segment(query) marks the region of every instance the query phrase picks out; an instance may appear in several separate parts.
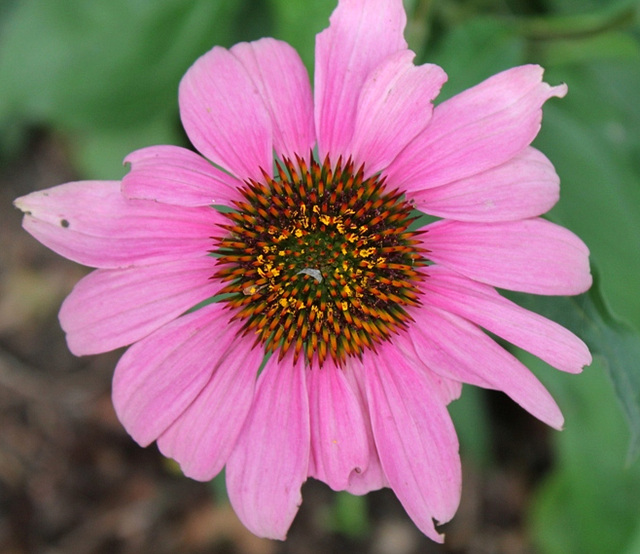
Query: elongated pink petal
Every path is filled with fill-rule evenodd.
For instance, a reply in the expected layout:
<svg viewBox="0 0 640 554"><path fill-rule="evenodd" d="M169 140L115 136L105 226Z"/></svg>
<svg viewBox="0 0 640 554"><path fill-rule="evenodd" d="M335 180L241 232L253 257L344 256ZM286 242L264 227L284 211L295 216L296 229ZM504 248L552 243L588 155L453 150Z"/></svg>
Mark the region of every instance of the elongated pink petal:
<svg viewBox="0 0 640 554"><path fill-rule="evenodd" d="M238 188L242 183L233 177L218 169L199 155L184 148L163 145L144 148L133 152L125 158L125 163L131 164L131 171L122 179L122 192L126 197L153 200L183 206L203 206L215 204L230 205L232 201L239 198Z"/></svg>
<svg viewBox="0 0 640 554"><path fill-rule="evenodd" d="M462 382L445 377L434 373L430 377L432 383L440 393L441 398L444 403L448 404L457 399L460 398L462 391Z"/></svg>
<svg viewBox="0 0 640 554"><path fill-rule="evenodd" d="M354 472L351 475L348 484L345 489L349 493L359 496L367 494L372 491L378 490L390 486L382 467L373 436L373 432L369 430L367 436L369 457L365 465L366 469L362 473Z"/></svg>
<svg viewBox="0 0 640 554"><path fill-rule="evenodd" d="M253 397L257 372L265 355L262 348L251 348L251 342L247 341L231 344L217 363L209 381L195 399L179 417L157 440L160 451L165 455L178 461L184 474L194 479L205 481L211 479L222 470L234 446L249 411Z"/></svg>
<svg viewBox="0 0 640 554"><path fill-rule="evenodd" d="M427 129L412 142L396 159L386 171L389 181L413 193L429 188L446 184L471 176L502 164L518 154L528 146L539 131L542 114L541 107L547 99L553 96L563 97L568 89L565 85L552 87L542 81L543 68L533 65L526 65L504 71L438 105Z"/></svg>
<svg viewBox="0 0 640 554"><path fill-rule="evenodd" d="M425 372L419 372L400 356L395 355L390 359L386 351L394 347L384 347L378 355L364 358L366 387L370 403L370 416L382 466L392 488L409 515L422 532L437 542L443 542L443 537L435 530L433 518L442 523L452 518L459 504L461 487L461 471L457 439L453 425L440 394Z"/></svg>
<svg viewBox="0 0 640 554"><path fill-rule="evenodd" d="M209 382L213 373L226 359L237 346L237 324L228 324L231 314L222 304L211 304L171 322L154 333L130 347L121 358L116 368L113 383L113 401L118 417L129 434L142 446L148 445L160 435L180 416Z"/></svg>
<svg viewBox="0 0 640 554"><path fill-rule="evenodd" d="M343 490L347 488L352 474L360 474L366 469L369 458L369 450L366 431L361 408L344 375L343 370L330 364L326 364L322 369L315 368L308 371L307 378L309 398L311 441L310 475L326 483L334 490Z"/></svg>
<svg viewBox="0 0 640 554"><path fill-rule="evenodd" d="M388 56L407 47L403 32L406 22L406 17L401 0L340 0L330 19L330 26L316 37L315 90L315 119L320 158L323 159L328 154L348 155L347 149L351 141L355 127L357 102L363 85L369 73Z"/></svg>
<svg viewBox="0 0 640 554"><path fill-rule="evenodd" d="M212 248L211 236L219 231L216 225L227 221L215 210L208 207L187 208L143 200L129 200L124 198L120 190L120 181L85 181L68 183L44 190L35 192L17 199L14 204L25 213L23 227L44 245L63 256L84 265L100 268L119 268L196 257L200 257Z"/></svg>
<svg viewBox="0 0 640 554"><path fill-rule="evenodd" d="M507 221L535 217L547 212L559 199L559 179L551 162L541 153L534 148L528 147L520 154L503 164L496 167L449 184L433 188L427 188L409 195L410 199L416 202L417 208L436 216L464 221L487 222Z"/></svg>
<svg viewBox="0 0 640 554"><path fill-rule="evenodd" d="M276 539L284 539L302 501L300 489L307 476L309 461L310 438L308 397L304 366L301 362L294 365L289 358L279 364L272 355L259 377L252 407L232 453L227 463L226 478L230 501L236 513L245 526L256 535Z"/></svg>
<svg viewBox="0 0 640 554"><path fill-rule="evenodd" d="M350 476L347 491L355 495L361 495L390 486L382 468L374 438L369 415L369 402L367 398L364 374L365 370L360 359L355 358L348 360L343 374L357 400L362 414L368 448L369 458L362 473L353 472Z"/></svg>
<svg viewBox="0 0 640 554"><path fill-rule="evenodd" d="M297 52L286 43L269 38L265 38L254 42L237 44L231 48L231 53L239 59L247 70L259 92L271 117L274 147L278 156L286 156L294 161L296 154L302 157L306 157L315 144L315 133L313 115L313 101L309 76Z"/></svg>
<svg viewBox="0 0 640 554"><path fill-rule="evenodd" d="M534 218L520 221L492 223L473 223L444 220L429 225L423 239L424 246L430 250L428 257L434 262L459 272L472 279L504 289L548 295L570 295L582 293L590 287L592 281L588 260L589 250L578 237L566 229L543 219Z"/></svg>
<svg viewBox="0 0 640 554"><path fill-rule="evenodd" d="M349 149L353 156L357 167L364 162L367 175L376 173L387 166L413 138L427 126L433 111L432 101L437 95L447 76L441 68L431 63L417 67L412 64L415 54L408 50L402 50L389 56L369 74L363 86L358 102L354 136Z"/></svg>
<svg viewBox="0 0 640 554"><path fill-rule="evenodd" d="M179 89L179 101L182 123L193 145L206 157L243 180L250 178L262 180L261 168L269 174L272 170L272 132L271 119L257 87L238 58L224 48L215 47L195 61L182 79Z"/></svg>
<svg viewBox="0 0 640 554"><path fill-rule="evenodd" d="M59 317L62 328L66 332L69 349L77 356L100 353L131 344L179 316L200 302L215 294L215 286L210 280L216 261L209 256L198 258L168 262L153 265L123 269L106 269L96 270L78 282L71 293L62 304Z"/></svg>
<svg viewBox="0 0 640 554"><path fill-rule="evenodd" d="M572 373L579 373L585 365L590 365L592 358L585 343L568 330L554 322L535 313L525 309L498 294L492 287L473 281L443 267L433 266L429 268L429 278L423 283L423 303L428 306L436 306L444 310L455 313L471 321L515 345L537 356L552 366L560 370Z"/></svg>
<svg viewBox="0 0 640 554"><path fill-rule="evenodd" d="M423 365L430 370L449 378L480 387L502 391L538 419L555 428L560 429L563 423L563 417L557 405L549 393L533 374L519 361L473 324L457 316L435 308L424 308L411 312L416 321L409 329L409 337L400 336L397 341L398 347L410 356L411 347L406 345L408 341L412 342L415 350L414 361Z"/></svg>

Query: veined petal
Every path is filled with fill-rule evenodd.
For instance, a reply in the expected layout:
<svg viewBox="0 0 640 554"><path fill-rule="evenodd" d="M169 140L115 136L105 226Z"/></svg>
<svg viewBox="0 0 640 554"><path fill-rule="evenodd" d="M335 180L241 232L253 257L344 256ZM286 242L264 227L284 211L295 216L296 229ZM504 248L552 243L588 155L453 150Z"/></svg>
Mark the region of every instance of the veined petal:
<svg viewBox="0 0 640 554"><path fill-rule="evenodd" d="M215 286L210 280L215 264L213 257L203 257L124 269L106 269L96 270L78 282L71 293L62 304L59 317L62 328L66 332L69 349L78 356L104 352L128 345L146 336L163 325L173 320L195 305L215 294Z"/></svg>
<svg viewBox="0 0 640 554"><path fill-rule="evenodd" d="M361 495L390 486L382 468L374 438L369 415L369 402L367 398L364 374L365 370L360 359L353 358L347 360L346 368L343 374L356 398L362 414L368 448L369 458L362 473L352 472L346 490L355 495Z"/></svg>
<svg viewBox="0 0 640 554"><path fill-rule="evenodd" d="M313 101L309 76L297 52L287 43L269 38L265 38L254 42L237 44L231 48L231 53L239 59L247 70L259 92L270 115L273 131L274 149L279 157L285 156L294 160L296 155L304 157L310 152L315 143L315 133L313 115Z"/></svg>
<svg viewBox="0 0 640 554"><path fill-rule="evenodd" d="M425 227L427 231L422 238L423 244L429 251L429 259L475 280L504 289L548 295L572 295L584 292L591 286L592 280L589 267L588 249L580 239L567 229L542 219L536 218L511 222L489 223L473 223L442 220Z"/></svg>
<svg viewBox="0 0 640 554"><path fill-rule="evenodd" d="M504 163L525 149L537 135L540 127L544 102L552 96L563 97L568 89L565 85L552 87L542 81L543 68L533 65L526 65L504 71L438 105L435 109L430 124L394 161L385 172L389 181L407 190L409 196L422 190L450 183L476 174Z"/></svg>
<svg viewBox="0 0 640 554"><path fill-rule="evenodd" d="M432 64L427 64L417 67L413 64L414 53L408 50L402 50L389 56L369 74L362 88L358 102L354 136L349 150L352 154L357 167L366 162L365 168L367 175L375 174L388 165L412 139L426 127L431 117L433 110L432 100L436 97L447 76L441 68Z"/></svg>
<svg viewBox="0 0 640 554"><path fill-rule="evenodd" d="M560 325L531 311L525 309L503 297L492 287L474 281L440 266L430 266L429 271L429 278L423 282L423 303L428 306L435 306L463 317L517 346L537 356L555 368L572 373L579 373L585 365L589 365L592 360L590 352L582 340Z"/></svg>
<svg viewBox="0 0 640 554"><path fill-rule="evenodd" d="M240 179L262 179L261 169L270 174L272 170L272 129L270 117L259 90L238 58L224 48L215 47L195 61L182 79L179 88L179 100L181 119L186 132L196 149L213 162L228 170Z"/></svg>
<svg viewBox="0 0 640 554"><path fill-rule="evenodd" d="M131 171L122 179L122 192L126 197L153 200L183 206L203 206L215 204L231 205L232 201L239 198L238 189L242 184L239 180L225 173L194 152L180 147L164 145L144 148L133 152L124 159L125 163L131 164Z"/></svg>
<svg viewBox="0 0 640 554"><path fill-rule="evenodd" d="M217 231L216 225L227 221L215 210L208 207L184 207L144 200L129 200L122 195L119 181L83 181L69 183L29 194L15 200L15 205L25 213L23 227L39 241L62 256L87 266L101 268L120 268L201 256L211 249L211 235Z"/></svg>
<svg viewBox="0 0 640 554"><path fill-rule="evenodd" d="M333 490L345 490L349 484L350 477L353 473L360 474L366 469L369 458L369 448L362 410L341 369L327 363L323 368L308 370L307 375L309 398L311 441L311 450L309 475L327 483Z"/></svg>
<svg viewBox="0 0 640 554"><path fill-rule="evenodd" d="M283 540L293 520L302 501L300 489L307 476L310 442L309 409L305 367L301 361L294 365L289 358L280 364L273 355L267 363L258 380L256 392L250 412L227 464L226 473L227 488L231 504L243 524L257 536Z"/></svg>
<svg viewBox="0 0 640 554"><path fill-rule="evenodd" d="M417 208L435 216L463 221L492 222L516 220L539 216L551 209L559 198L559 178L551 162L541 153L532 147L528 147L520 154L503 164L485 171L446 185L421 190L410 195Z"/></svg>
<svg viewBox="0 0 640 554"><path fill-rule="evenodd" d="M113 383L113 402L118 417L129 434L142 446L148 445L166 430L186 409L209 382L213 373L237 346L238 324L229 324L230 314L223 304L211 304L171 322L154 333L130 347L124 354L116 367Z"/></svg>
<svg viewBox="0 0 640 554"><path fill-rule="evenodd" d="M473 324L453 314L431 307L412 311L415 322L409 329L409 338L416 353L413 358L416 363L422 363L428 369L449 378L480 387L502 391L534 416L550 426L559 429L563 426L563 417L557 405L549 393L533 374L519 361ZM410 355L407 337L403 336L397 340L399 347Z"/></svg>
<svg viewBox="0 0 640 554"><path fill-rule="evenodd" d="M316 37L315 90L315 119L320 159L329 154L346 154L354 132L356 116L356 107L362 86L370 72L388 56L408 47L403 35L406 20L402 0L340 0L330 19L330 26Z"/></svg>
<svg viewBox="0 0 640 554"><path fill-rule="evenodd" d="M347 486L345 490L350 493L357 496L365 495L372 491L379 490L386 487L389 487L389 483L383 471L369 422L367 435L369 456L365 465L366 469L362 473L352 472Z"/></svg>
<svg viewBox="0 0 640 554"><path fill-rule="evenodd" d="M251 341L237 341L226 349L225 354L217 361L210 379L199 394L180 416L157 440L160 451L165 455L178 461L184 474L188 477L203 481L210 480L222 470L234 446L249 411L253 397L257 373L264 356L264 351L260 348L251 348Z"/></svg>
<svg viewBox="0 0 640 554"><path fill-rule="evenodd" d="M432 384L439 390L443 403L448 404L457 399L460 398L462 391L462 382L445 377L441 375L433 374L430 376Z"/></svg>
<svg viewBox="0 0 640 554"><path fill-rule="evenodd" d="M433 518L442 523L452 518L459 504L461 487L461 471L457 439L453 425L439 393L426 372L419 372L399 355L391 362L384 353L387 348L382 348L377 357L369 356L364 358L366 387L370 405L370 413L374 435L383 468L391 487L409 515L422 532L437 542L443 542L443 537L435 530Z"/></svg>

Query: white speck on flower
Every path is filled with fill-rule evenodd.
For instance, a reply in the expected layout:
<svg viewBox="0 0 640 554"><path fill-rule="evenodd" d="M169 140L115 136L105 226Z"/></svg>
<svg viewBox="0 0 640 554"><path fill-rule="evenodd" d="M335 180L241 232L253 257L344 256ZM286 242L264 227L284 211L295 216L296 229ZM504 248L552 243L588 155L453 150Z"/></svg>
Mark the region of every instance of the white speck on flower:
<svg viewBox="0 0 640 554"><path fill-rule="evenodd" d="M296 274L300 274L300 273L309 275L315 279L318 283L321 283L323 279L322 275L320 270L309 268L305 268L300 271Z"/></svg>

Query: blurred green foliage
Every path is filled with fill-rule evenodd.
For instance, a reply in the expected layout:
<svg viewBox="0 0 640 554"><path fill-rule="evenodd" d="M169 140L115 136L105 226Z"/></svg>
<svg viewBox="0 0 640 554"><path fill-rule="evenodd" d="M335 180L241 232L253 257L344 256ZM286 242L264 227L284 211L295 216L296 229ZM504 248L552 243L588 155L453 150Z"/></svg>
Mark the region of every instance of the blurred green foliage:
<svg viewBox="0 0 640 554"><path fill-rule="evenodd" d="M607 370L597 363L578 378L564 375L521 353L556 396L566 415L566 430L556 435L557 458L552 474L539 493L531 514L532 531L541 553L575 552L631 554L640 551L640 462L625 463L630 429L636 442L640 433L639 353L640 293L640 25L636 0L406 0L409 17L407 36L420 61L441 64L450 76L440 98L446 98L505 68L524 63L539 63L547 69L546 78L550 83L568 82L569 94L563 100L553 99L545 106L545 122L535 145L549 155L562 179L562 200L549 216L578 233L588 244L600 276L600 295L582 301L528 299L530 308L557 316L588 342ZM13 0L0 4L0 162L22 150L31 128L47 128L63 136L80 175L89 178L119 178L125 173L120 161L133 149L159 143L185 144L177 109L177 86L183 73L196 58L215 44L227 45L270 35L293 43L312 72L315 33L325 27L336 0L117 0L89 2L82 0ZM486 460L488 424L480 395L466 388L462 398L451 406L465 454L479 461ZM366 531L361 501L340 496L330 524L348 534ZM602 296L631 327L621 324L605 306Z"/></svg>
<svg viewBox="0 0 640 554"><path fill-rule="evenodd" d="M554 372L532 356L522 354L523 361L544 377L566 415L566 430L556 437L557 455L556 471L541 489L532 511L532 522L544 552L624 552L633 539L640 522L640 465L637 461L640 444L640 406L639 402L640 376L637 365L640 358L640 342L634 329L614 317L601 293L598 276L588 293L575 297L535 299L525 295L513 295L521 305L532 308L568 327L576 329L590 346L596 363L577 379ZM622 431L624 415L631 430L631 443ZM616 409L615 393L622 409ZM608 385L607 376L613 384L613 389Z"/></svg>

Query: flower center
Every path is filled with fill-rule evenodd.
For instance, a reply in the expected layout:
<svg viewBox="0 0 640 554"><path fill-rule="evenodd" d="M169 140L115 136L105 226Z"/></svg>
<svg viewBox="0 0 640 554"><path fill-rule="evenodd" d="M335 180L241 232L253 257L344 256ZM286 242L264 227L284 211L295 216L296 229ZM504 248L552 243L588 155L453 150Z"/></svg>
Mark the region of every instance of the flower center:
<svg viewBox="0 0 640 554"><path fill-rule="evenodd" d="M235 202L235 211L225 214L230 223L222 226L229 234L219 239L216 250L219 268L213 277L227 283L220 292L230 294L225 300L235 312L233 320L244 320L243 334L254 333L267 352L279 351L280 360L292 349L295 362L302 353L311 365L322 365L329 356L341 367L347 356L358 356L406 326L410 318L405 307L418 304L418 285L423 276L419 268L427 264L413 232L407 229L414 220L411 205L402 199L402 191L388 191L383 178L376 176L364 180L363 167L355 171L351 160L343 165L341 158L333 168L328 158L320 166L312 157L310 165L298 157L295 163L285 158L283 166L277 163L277 176L273 179L264 173L264 182L249 181L241 190L243 200Z"/></svg>

